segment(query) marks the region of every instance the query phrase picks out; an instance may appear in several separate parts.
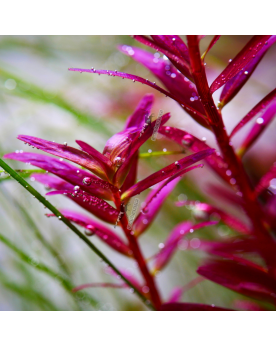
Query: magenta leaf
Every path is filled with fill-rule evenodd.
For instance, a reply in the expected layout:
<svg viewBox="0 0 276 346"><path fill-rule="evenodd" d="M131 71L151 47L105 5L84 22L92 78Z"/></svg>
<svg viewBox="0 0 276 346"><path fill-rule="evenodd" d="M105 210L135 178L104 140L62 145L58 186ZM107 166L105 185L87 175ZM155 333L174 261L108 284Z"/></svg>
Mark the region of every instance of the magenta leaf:
<svg viewBox="0 0 276 346"><path fill-rule="evenodd" d="M107 180L107 174L104 165L95 158L88 154L84 152L69 146L60 144L42 139L30 136L23 135L19 135L17 138L32 146L48 153L62 158L78 164L83 167L91 171L105 180Z"/></svg>
<svg viewBox="0 0 276 346"><path fill-rule="evenodd" d="M207 49L204 53L202 57L203 61L204 59L207 54L219 39L221 35L215 35L211 41Z"/></svg>
<svg viewBox="0 0 276 346"><path fill-rule="evenodd" d="M274 303L276 295L276 280L269 275L264 271L258 269L254 266L240 264L233 261L223 260L225 261L218 260L214 260L203 265L196 271L201 275L212 281L239 293L250 297Z"/></svg>
<svg viewBox="0 0 276 346"><path fill-rule="evenodd" d="M172 192L178 182L180 181L181 177L177 177L172 180L172 178L167 179L165 182L160 182L158 186L153 190L149 193L145 201L145 205L138 215L134 222L133 227L134 233L138 236L142 234L147 228L149 228L169 194Z"/></svg>
<svg viewBox="0 0 276 346"><path fill-rule="evenodd" d="M180 104L184 104L196 110L196 114L192 111L186 110L195 120L204 126L208 128L208 124L204 116L205 112L201 102L200 102L195 85L191 82L185 77L181 74L169 63L165 61L161 58L156 58L153 54L143 50L135 47L131 47L133 53L131 57L135 60L142 64L147 68L162 82L172 95L176 97L181 101ZM121 51L128 55L129 46L122 46ZM199 117L198 114L202 114Z"/></svg>
<svg viewBox="0 0 276 346"><path fill-rule="evenodd" d="M232 131L230 136L231 138L242 128L254 117L258 114L262 112L265 108L269 107L272 103L276 102L276 88L272 91L266 96L255 106L253 108L248 114L244 116L244 117L236 126Z"/></svg>
<svg viewBox="0 0 276 346"><path fill-rule="evenodd" d="M91 195L80 189L76 190L74 189L66 190L61 190L48 192L46 195L50 196L55 195L65 195L69 198L88 211L93 214L100 219L108 223L115 224L118 219L119 212L109 204L103 200L95 196Z"/></svg>
<svg viewBox="0 0 276 346"><path fill-rule="evenodd" d="M177 56L181 56L190 65L190 61L188 49L186 45L181 38L177 35L151 35L152 39L160 46L169 51Z"/></svg>
<svg viewBox="0 0 276 346"><path fill-rule="evenodd" d="M61 212L66 218L75 223L87 229L89 233L94 234L115 250L127 256L132 256L132 252L119 236L102 224L86 216L73 211L67 210L61 210ZM54 214L50 214L47 216L55 216Z"/></svg>
<svg viewBox="0 0 276 346"><path fill-rule="evenodd" d="M213 93L222 86L235 76L246 67L248 63L250 63L264 46L267 42L271 35L255 35L247 44L229 64L211 85L210 90L211 94Z"/></svg>
<svg viewBox="0 0 276 346"><path fill-rule="evenodd" d="M173 53L169 50L165 48L164 41L160 46L160 43L158 43L145 36L141 35L136 35L132 36L138 41L154 49L163 53L174 65L181 73L187 77L187 78L192 79L192 77L190 71L190 64L181 55L183 54L175 54ZM129 55L132 55L131 49L129 52Z"/></svg>
<svg viewBox="0 0 276 346"><path fill-rule="evenodd" d="M172 127L167 126L165 127L160 127L159 132L160 133L170 139L174 141L178 144L184 148L196 153L203 150L211 149L205 142L201 140L187 132L183 130ZM215 151L213 153L205 158L205 162L207 162L210 167L225 181L230 184L231 176L227 175L227 165L221 156L218 156Z"/></svg>
<svg viewBox="0 0 276 346"><path fill-rule="evenodd" d="M147 119L150 114L150 113L154 99L153 95L149 94L146 94L140 102L132 115L128 117L127 121L126 122L125 129L132 127L140 128L143 126Z"/></svg>
<svg viewBox="0 0 276 346"><path fill-rule="evenodd" d="M159 310L162 311L233 311L233 310L225 308L214 306L216 305L209 305L194 303L166 303L162 305L161 306Z"/></svg>
<svg viewBox="0 0 276 346"><path fill-rule="evenodd" d="M182 108L188 112L188 113L193 112L194 116L201 118L205 121L205 118L203 118L201 113L200 113L193 107L184 103L183 103L181 99L162 88L156 85L156 83L135 75L130 74L116 71L104 70L88 69L72 68L67 69L70 71L74 71L82 73L83 72L97 74L101 75L102 74L110 76L118 77L129 79L133 81L133 82L137 82L136 81L149 86L158 91L171 98L180 104Z"/></svg>
<svg viewBox="0 0 276 346"><path fill-rule="evenodd" d="M267 107L263 113L261 117L257 118L256 122L252 127L245 139L241 145L240 148L237 149L237 153L241 156L243 156L256 141L262 133L268 126L273 119L276 114L276 102L274 102Z"/></svg>
<svg viewBox="0 0 276 346"><path fill-rule="evenodd" d="M170 118L170 114L166 112L161 118L154 121L150 123L146 122L130 143L127 154L125 155L125 159L120 167L117 171L114 176L113 181L116 186L121 186L126 178L132 165L135 161L135 158L138 153L139 148L150 138L155 130L157 121L159 121L159 126L161 126L167 122Z"/></svg>
<svg viewBox="0 0 276 346"><path fill-rule="evenodd" d="M89 155L93 157L104 166L106 172L109 178L112 178L113 174L113 170L111 169L112 163L107 157L99 152L91 146L88 144L80 140L76 140L76 143L80 146L82 150L89 154Z"/></svg>
<svg viewBox="0 0 276 346"><path fill-rule="evenodd" d="M267 43L263 47L255 56L246 66L245 68L241 70L238 74L227 82L224 87L220 96L220 106L221 108L233 99L233 98L240 90L250 77L264 56L267 51L270 47L276 40L276 35L272 35L267 41Z"/></svg>
<svg viewBox="0 0 276 346"><path fill-rule="evenodd" d="M168 237L163 245L164 245L158 253L154 256L155 260L153 270L154 274L159 271L165 267L168 263L177 249L177 246L180 240L186 235L193 231L204 227L213 225L217 223L212 221L199 223L194 225L189 221L185 221L185 222L178 224L170 233Z"/></svg>
<svg viewBox="0 0 276 346"><path fill-rule="evenodd" d="M191 170L203 166L195 166L188 168L191 165L203 159L207 156L213 153L215 151L212 149L208 149L191 155L184 158L172 164L167 166L160 170L154 173L136 184L122 194L122 200L124 200L141 193L141 192L158 183L176 174L181 172L183 174Z"/></svg>
<svg viewBox="0 0 276 346"><path fill-rule="evenodd" d="M182 201L180 202L176 202L176 205L179 207L187 205L190 205L194 207L193 209L195 213L198 211L205 213L206 213L206 216L216 215L217 214L225 224L234 229L240 233L245 234L250 234L250 231L247 226L242 223L241 221L236 218L213 206L206 203L202 203L194 201Z"/></svg>
<svg viewBox="0 0 276 346"><path fill-rule="evenodd" d="M66 162L58 160L58 159L41 154L31 153L26 152L24 153L10 153L5 155L4 157L9 159L16 160L27 163L43 169L58 176L74 186L78 186L88 193L89 193L103 199L112 200L112 192L117 192L118 190L115 186L93 175L89 172L74 166ZM86 181L90 182L88 185Z"/></svg>

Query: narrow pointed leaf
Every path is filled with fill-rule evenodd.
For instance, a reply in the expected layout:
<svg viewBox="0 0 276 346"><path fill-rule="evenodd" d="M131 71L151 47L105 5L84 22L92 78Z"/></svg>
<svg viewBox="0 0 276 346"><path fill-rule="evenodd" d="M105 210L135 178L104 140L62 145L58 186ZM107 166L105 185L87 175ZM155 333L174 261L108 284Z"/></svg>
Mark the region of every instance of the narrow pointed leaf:
<svg viewBox="0 0 276 346"><path fill-rule="evenodd" d="M177 248L179 242L185 235L189 234L191 228L193 231L204 227L216 224L217 222L212 221L208 222L204 222L194 225L190 221L185 221L185 222L178 224L170 233L164 244L164 247L154 256L155 260L153 270L154 273L159 271L165 267L168 263L175 252Z"/></svg>
<svg viewBox="0 0 276 346"><path fill-rule="evenodd" d="M115 250L127 256L131 256L132 253L128 246L123 242L119 236L102 224L86 216L73 211L67 210L61 210L62 214L69 220L87 229L92 234L94 234ZM47 216L55 216L53 213Z"/></svg>
<svg viewBox="0 0 276 346"><path fill-rule="evenodd" d="M190 65L190 61L188 49L186 45L181 38L177 35L151 35L152 39L160 46L161 46L177 56L181 56Z"/></svg>
<svg viewBox="0 0 276 346"><path fill-rule="evenodd" d="M112 168L111 170L112 163L108 158L99 152L91 146L88 144L80 140L76 140L76 142L81 148L84 151L94 158L103 165L108 176L108 177L112 177L113 173Z"/></svg>
<svg viewBox="0 0 276 346"><path fill-rule="evenodd" d="M143 97L143 98L138 105L133 114L129 117L128 118L126 122L125 129L132 127L141 128L146 121L148 116L150 115L150 112L153 104L154 98L152 94L148 94Z"/></svg>
<svg viewBox="0 0 276 346"><path fill-rule="evenodd" d="M160 133L170 139L174 141L178 144L184 148L196 153L203 150L211 149L205 142L201 140L187 132L183 130L172 127L167 126L165 127L160 127L159 132ZM231 177L226 174L227 169L227 165L221 156L218 156L215 151L204 159L213 170L225 181L230 184Z"/></svg>
<svg viewBox="0 0 276 346"><path fill-rule="evenodd" d="M146 229L150 227L151 224L154 220L160 209L170 193L171 193L179 181L180 181L181 177L179 177L172 180L159 183L159 186L150 192L146 198L145 205L138 215L134 222L133 227L134 232L138 236L142 234Z"/></svg>
<svg viewBox="0 0 276 346"><path fill-rule="evenodd" d="M166 303L162 305L161 306L159 310L162 311L233 311L233 310L221 307L218 307L214 305L209 305L194 303Z"/></svg>
<svg viewBox="0 0 276 346"><path fill-rule="evenodd" d="M214 151L211 149L194 154L180 160L154 173L143 180L140 181L125 192L124 192L122 196L122 200L127 199L138 194L152 186L180 172L184 174L194 169L203 166L194 166L187 168L185 168L201 160Z"/></svg>
<svg viewBox="0 0 276 346"><path fill-rule="evenodd" d="M276 88L273 90L266 96L255 106L253 108L248 114L244 116L244 117L236 126L232 131L230 137L231 138L242 128L254 117L258 114L262 114L260 113L270 106L271 104L276 102Z"/></svg>
<svg viewBox="0 0 276 346"><path fill-rule="evenodd" d="M75 191L77 190L60 190L56 191L52 191L47 193L48 196L57 195L64 195L69 198L88 211L100 219L108 223L115 224L118 218L119 212L109 204L103 200L95 196L93 196L81 190Z"/></svg>
<svg viewBox="0 0 276 346"><path fill-rule="evenodd" d="M135 35L132 37L138 41L154 49L163 53L166 57L170 59L170 60L179 71L184 75L191 80L192 78L190 71L190 67L188 62L185 59L184 60L180 54L174 54L170 51L169 50L164 48L164 44L161 45L155 41L154 41L147 37L142 35ZM130 49L129 54L130 55L132 55Z"/></svg>
<svg viewBox="0 0 276 346"><path fill-rule="evenodd" d="M23 135L19 135L17 138L27 143L36 148L46 152L53 155L66 159L72 162L76 163L85 168L91 171L105 180L107 180L106 172L105 171L103 165L99 162L93 157L84 152L69 146L60 144L42 139L30 136Z"/></svg>
<svg viewBox="0 0 276 346"><path fill-rule="evenodd" d="M125 159L124 161L115 174L113 180L113 184L120 187L123 183L126 177L130 170L131 166L135 162L135 157L138 153L139 148L151 137L154 131L157 131L156 126L161 126L167 122L170 118L170 114L166 113L160 118L156 120L151 123L145 123L143 127L139 131L130 143L127 154L125 155Z"/></svg>
<svg viewBox="0 0 276 346"><path fill-rule="evenodd" d="M223 71L216 79L212 84L210 88L210 92L213 93L222 86L235 76L246 67L264 46L270 37L272 35L255 35L247 44L229 64Z"/></svg>
<svg viewBox="0 0 276 346"><path fill-rule="evenodd" d="M276 280L263 271L259 270L252 266L247 266L231 261L221 261L217 260L215 261L211 261L201 266L196 272L210 280L239 293L253 298L262 300L273 303L275 302L276 292Z"/></svg>
<svg viewBox="0 0 276 346"><path fill-rule="evenodd" d="M207 54L219 39L221 35L215 35L211 41L207 49L204 53L202 57L203 61L204 59Z"/></svg>
<svg viewBox="0 0 276 346"><path fill-rule="evenodd" d="M156 90L160 92L174 100L180 104L184 110L187 110L187 112L193 112L195 116L202 117L203 121L205 120L202 116L202 114L198 112L195 108L182 102L181 99L162 88L156 85L156 83L135 75L116 71L105 70L87 69L73 68L69 68L68 70L82 73L83 72L102 75L101 74L107 75L111 77L119 77L132 80L134 82L139 82L143 84L147 85Z"/></svg>
<svg viewBox="0 0 276 346"><path fill-rule="evenodd" d="M261 61L265 54L272 44L274 44L276 40L276 35L272 35L267 41L267 43L263 47L256 55L246 66L243 70L242 70L234 77L226 83L224 87L220 96L220 106L221 108L233 99L233 98L240 90L250 77L255 70L258 65Z"/></svg>
<svg viewBox="0 0 276 346"><path fill-rule="evenodd" d="M205 112L203 107L199 99L195 85L191 82L185 77L176 70L172 65L160 58L156 58L153 54L143 50L135 47L131 47L133 53L131 57L135 60L142 64L147 68L163 83L170 93L179 99L181 104L185 104L191 107L197 111L195 115L193 111L186 110L195 120L204 126L208 126L207 120L204 117ZM122 46L121 50L127 55L129 47ZM200 112L201 116L197 116Z"/></svg>
<svg viewBox="0 0 276 346"><path fill-rule="evenodd" d="M25 152L27 153L10 153L5 155L4 157L9 159L16 160L30 164L36 166L56 175L74 186L80 186L84 190L89 193L103 199L112 200L112 192L118 191L118 189L109 183L99 178L87 171L83 170L68 163L42 154L31 153ZM89 186L83 182L85 178L89 178Z"/></svg>
<svg viewBox="0 0 276 346"><path fill-rule="evenodd" d="M194 207L194 212L199 211L206 213L207 218L213 214L216 214L220 216L221 219L225 224L234 229L240 233L245 234L249 234L251 233L248 227L245 225L239 220L231 215L228 214L218 208L215 207L206 203L198 203L195 201L183 201L179 202L176 202L176 206L181 207L186 205L190 205Z"/></svg>
<svg viewBox="0 0 276 346"><path fill-rule="evenodd" d="M249 132L244 141L241 145L240 148L237 149L237 153L241 156L243 156L256 141L262 133L268 126L275 116L276 114L276 102L274 102L265 110L261 117L258 118L252 128Z"/></svg>

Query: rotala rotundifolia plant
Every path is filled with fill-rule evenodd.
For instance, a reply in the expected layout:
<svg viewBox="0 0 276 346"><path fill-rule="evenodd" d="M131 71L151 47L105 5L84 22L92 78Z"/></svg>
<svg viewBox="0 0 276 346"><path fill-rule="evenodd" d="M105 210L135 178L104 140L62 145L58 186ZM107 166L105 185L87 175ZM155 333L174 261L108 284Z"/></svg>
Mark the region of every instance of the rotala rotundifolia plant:
<svg viewBox="0 0 276 346"><path fill-rule="evenodd" d="M168 299L163 300L154 276L164 268L178 248L179 241L198 229L218 223L211 216L215 215L236 233L225 240L201 240L197 250L209 253L208 259L197 268L198 278L190 283L190 288L202 280L207 279L250 298L251 309L274 309L276 302L276 197L269 189L272 180L276 178L276 168L274 164L256 185L250 181L242 160L245 154L271 122L276 112L276 88L272 91L245 115L230 133L226 128L222 116L223 108L230 102L245 84L269 48L275 42L276 37L268 35L254 36L217 77L210 86L207 79L204 60L209 51L221 36L215 36L205 52L200 52L200 43L202 36L187 36L187 44L178 36L166 35L146 37L136 35L134 39L153 49L153 53L131 46L120 46L121 51L146 67L164 84L165 89L142 77L117 71L73 68L68 70L120 77L144 84L175 100L185 112L184 117L188 113L199 125L208 129L216 139L217 148L211 148L201 139L183 129L166 126L171 114L165 114L153 121L150 116L154 96L148 94L142 99L133 114L127 119L124 129L110 138L101 153L85 142L77 140L80 149L39 138L23 135L17 136L21 141L58 158L36 153L20 152L7 154L3 157L34 165L48 172L33 175L34 179L52 189L47 195L64 194L94 216L89 217L67 209L62 210L59 217L85 228L85 237L93 235L99 238L114 250L136 262L142 277L142 281L108 263L111 274L115 274L119 284L97 283L103 287L119 287L131 289L139 295L150 308L158 310L229 310L212 305L180 302L183 288L175 288ZM148 259L144 257L140 244L140 236L149 229L167 197L186 173L202 167L206 169L210 168L232 192L214 186L209 192L227 201L231 207L243 210L247 223L226 211L205 202L189 200L176 202L178 208L188 204L205 216L199 223L185 219L170 230L159 251ZM190 154L169 165L137 182L137 170L139 163L139 148L158 131ZM251 119L254 123L238 148L233 148L232 139ZM152 187L141 209L135 201L135 196ZM125 211L130 199L134 200L133 207L139 208L136 218ZM222 87L219 103L215 104L212 94ZM93 286L93 282L76 287L75 291ZM124 239L117 231L119 227L124 231ZM96 219L109 223L109 227ZM55 212L47 216L59 216ZM104 258L100 251L96 249L97 253Z"/></svg>

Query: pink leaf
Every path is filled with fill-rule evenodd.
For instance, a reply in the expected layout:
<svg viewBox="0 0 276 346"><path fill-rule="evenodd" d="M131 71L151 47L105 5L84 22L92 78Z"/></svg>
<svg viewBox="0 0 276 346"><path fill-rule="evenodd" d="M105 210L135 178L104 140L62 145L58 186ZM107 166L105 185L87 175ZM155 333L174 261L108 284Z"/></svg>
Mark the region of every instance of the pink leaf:
<svg viewBox="0 0 276 346"><path fill-rule="evenodd" d="M170 139L174 141L184 148L196 153L202 150L206 150L210 148L205 142L201 140L187 132L173 127L165 126L167 127L160 127L159 132L160 133ZM221 157L217 155L214 150L214 152L205 158L205 160L212 169L225 181L230 184L231 177L226 174L227 170L227 165Z"/></svg>
<svg viewBox="0 0 276 346"><path fill-rule="evenodd" d="M195 120L204 126L208 128L208 124L204 116L205 112L203 107L199 99L195 85L191 82L185 77L176 70L172 65L160 58L156 58L153 54L143 50L135 47L131 47L133 53L131 57L135 60L142 64L152 72L165 86L169 91L169 92L180 100L180 104L184 104L197 110L196 114L192 111L186 110ZM121 50L127 55L129 47L122 46ZM202 114L199 117L198 114Z"/></svg>
<svg viewBox="0 0 276 346"><path fill-rule="evenodd" d="M269 48L276 40L276 35L269 37L267 43L263 47L255 56L255 58L250 61L243 70L242 70L234 77L227 82L224 87L220 96L220 107L222 107L232 100L233 98L240 90L250 77L264 56L266 52Z"/></svg>
<svg viewBox="0 0 276 346"><path fill-rule="evenodd" d="M276 100L276 88L266 96L255 106L253 108L248 114L244 116L244 117L236 126L232 131L230 136L231 138L243 127L254 117L270 105L270 104L275 102Z"/></svg>
<svg viewBox="0 0 276 346"><path fill-rule="evenodd" d="M240 264L233 261L223 261L218 260L214 261L211 261L201 266L196 272L210 280L239 293L253 298L275 303L276 291L276 280L270 276L264 271L259 270L252 266Z"/></svg>
<svg viewBox="0 0 276 346"><path fill-rule="evenodd" d="M109 204L103 200L97 197L91 195L81 190L61 190L57 191L52 191L45 194L49 196L56 195L61 195L59 194L65 195L69 198L88 211L100 219L108 223L115 224L118 218L119 212Z"/></svg>
<svg viewBox="0 0 276 346"><path fill-rule="evenodd" d="M5 155L4 157L9 159L21 161L43 169L54 174L59 177L63 179L74 186L79 186L86 192L96 196L103 199L112 200L112 193L119 191L116 187L109 183L97 177L89 172L74 166L65 161L61 161L55 158L41 154L31 153L26 152L22 153L10 153ZM88 181L89 183L85 182Z"/></svg>
<svg viewBox="0 0 276 346"><path fill-rule="evenodd" d="M237 153L241 156L243 156L255 142L259 137L262 133L268 126L273 119L276 114L276 102L274 102L269 105L262 115L262 116L257 119L255 124L254 124L243 142L240 147L240 148L237 149Z"/></svg>
<svg viewBox="0 0 276 346"><path fill-rule="evenodd" d="M148 116L150 115L150 110L151 110L154 99L153 95L149 94L148 94L143 97L143 98L138 105L133 114L129 117L128 118L125 125L125 129L132 127L141 128L146 121Z"/></svg>
<svg viewBox="0 0 276 346"><path fill-rule="evenodd" d="M186 59L183 59L182 54L177 54L177 55L173 53L169 50L165 48L164 43L161 45L155 41L152 40L145 36L141 35L136 35L132 36L138 41L154 49L163 53L166 57L170 59L170 60L179 71L188 78L192 79L190 71L190 66ZM131 55L131 51L130 50L129 55Z"/></svg>
<svg viewBox="0 0 276 346"><path fill-rule="evenodd" d="M146 198L145 205L138 215L134 222L133 227L134 231L137 236L141 235L151 224L155 218L167 197L171 193L178 182L180 181L181 177L178 177L174 179L170 178L164 182L160 182L158 187L151 191Z"/></svg>
<svg viewBox="0 0 276 346"><path fill-rule="evenodd" d="M213 93L222 86L226 83L242 70L249 63L250 63L267 42L271 35L255 35L247 44L229 64L211 85L210 90L211 94Z"/></svg>
<svg viewBox="0 0 276 346"><path fill-rule="evenodd" d="M166 303L162 305L161 306L159 310L162 311L233 311L233 310L225 308L217 307L214 305L209 305L194 303Z"/></svg>
<svg viewBox="0 0 276 346"><path fill-rule="evenodd" d="M228 214L218 208L215 207L206 203L198 203L195 201L182 201L175 204L179 207L187 205L189 205L193 206L195 211L199 211L207 214L208 217L212 215L212 214L216 214L220 216L221 220L230 227L243 234L250 234L250 231L247 226L246 226L239 220L231 215Z"/></svg>
<svg viewBox="0 0 276 346"><path fill-rule="evenodd" d="M178 173L182 172L183 174L191 170L203 166L195 166L188 168L187 167L203 159L215 151L212 149L204 150L186 157L156 172L144 179L140 181L125 192L124 192L122 196L122 200L127 199L138 194L152 186Z"/></svg>
<svg viewBox="0 0 276 346"><path fill-rule="evenodd" d="M105 180L107 180L107 175L104 167L102 163L97 160L96 158L91 156L84 152L69 146L60 144L42 139L34 137L23 135L19 135L17 138L27 143L36 148L46 152L53 155L66 159L72 162L76 163L85 168L91 171Z"/></svg>
<svg viewBox="0 0 276 346"><path fill-rule="evenodd" d="M71 211L67 210L61 210L61 212L66 218L75 223L87 229L91 234L94 234L115 250L127 256L132 256L132 252L119 236L102 224L94 220L76 212ZM47 216L55 216L53 213Z"/></svg>
<svg viewBox="0 0 276 346"><path fill-rule="evenodd" d="M195 116L202 117L202 114L198 112L195 108L189 105L183 103L181 99L162 88L158 86L157 86L155 82L151 82L141 77L134 75L126 73L116 71L104 70L89 69L71 68L67 69L70 71L74 71L82 73L83 72L97 74L101 75L102 74L110 76L118 77L129 79L133 81L133 82L137 82L136 81L149 86L158 91L171 98L177 102L182 106L184 110L187 110L187 112L193 112Z"/></svg>

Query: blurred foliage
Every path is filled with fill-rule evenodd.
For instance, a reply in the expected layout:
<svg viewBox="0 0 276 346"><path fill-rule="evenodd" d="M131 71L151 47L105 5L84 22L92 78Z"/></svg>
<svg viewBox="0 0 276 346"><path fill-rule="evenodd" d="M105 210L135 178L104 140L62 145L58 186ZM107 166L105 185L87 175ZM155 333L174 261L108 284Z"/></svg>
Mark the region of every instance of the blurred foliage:
<svg viewBox="0 0 276 346"><path fill-rule="evenodd" d="M123 36L0 36L0 154L25 149L16 138L19 133L72 144L77 138L86 141L101 152L107 139L113 134L120 131L126 118L134 109L142 96L151 91L148 87L114 78L69 72L68 67L114 69L140 75L148 79L150 72L116 50L118 44L137 44L131 37ZM141 302L129 291L106 288L89 289L75 294L71 293L71 287L90 282L113 282L114 278L105 273L104 266L98 259L79 239L56 220L46 218L40 204L2 171L0 177L0 310L144 310ZM158 244L164 241L170 231L177 223L187 219L195 220L192 209L175 207L175 202L182 199L207 200L204 189L206 181L213 182L213 177L207 170L206 176L202 177L202 173L191 173L179 183L175 190L166 201L161 212L148 232L141 237L141 247L148 258L158 250ZM163 297L167 298L173 287L184 285L196 277L195 270L205 255L195 250L189 251L179 251L164 271L156 277ZM141 151L139 179L182 157L179 147L164 139L144 144ZM248 85L247 94L238 95L235 100L236 107L230 105L226 113L226 124L230 127L264 95L269 91L273 82L269 74L260 81L258 68ZM233 302L241 296L210 282L204 281L185 294L184 300L228 307L233 307ZM242 36L229 36L221 38L206 58L210 78L220 71L229 59L233 57L249 38ZM199 136L207 136L209 145L216 145L206 130L199 127L172 101L153 91L156 99L153 111L157 115L159 108L174 115L169 123L189 130ZM120 267L137 274L137 268L133 262L115 253L97 239L93 242ZM233 232L219 226L200 230L195 236L209 238L227 237ZM53 196L50 201L58 208L62 207L80 209L63 196ZM12 167L18 169L23 178L29 179L31 171L24 169L23 164L12 162ZM148 150L163 152L166 145L167 155L157 156L147 154ZM29 181L44 195L46 190L35 182ZM207 46L210 39L208 35L203 41L203 48ZM265 60L267 65L272 67L269 53ZM248 163L256 166L255 161L249 156ZM147 194L143 193L139 197L142 201ZM264 167L255 172L259 175Z"/></svg>

